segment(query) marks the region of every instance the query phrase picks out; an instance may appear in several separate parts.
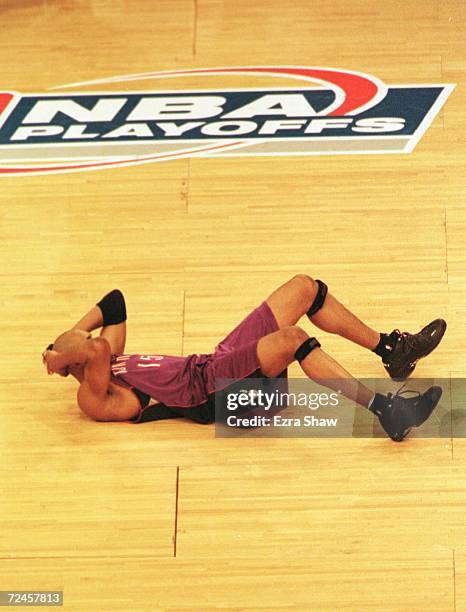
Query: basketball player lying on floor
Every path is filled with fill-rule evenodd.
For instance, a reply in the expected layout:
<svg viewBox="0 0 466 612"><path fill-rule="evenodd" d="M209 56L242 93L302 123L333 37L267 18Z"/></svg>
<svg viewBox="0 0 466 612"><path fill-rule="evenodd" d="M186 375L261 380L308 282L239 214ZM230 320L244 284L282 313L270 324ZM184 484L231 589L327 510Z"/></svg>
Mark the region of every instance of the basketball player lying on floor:
<svg viewBox="0 0 466 612"><path fill-rule="evenodd" d="M418 360L428 355L439 344L446 330L445 320L437 319L415 334L394 330L389 334L379 333L368 327L331 295L323 282L301 274L294 277L276 290L259 307L254 310L209 354L197 354L181 357L154 355L124 355L126 332L126 307L122 293L117 289L109 293L70 330L61 335L43 352L43 362L49 374L73 375L80 384L77 398L80 409L90 417L99 421L131 421L137 423L167 418L186 417L202 424L214 421L214 397L217 379L241 380L251 375L273 377L286 374L286 368L296 359L308 378L328 381L328 385L376 414L383 428L393 440L401 441L413 427L418 427L429 417L439 401L442 392L439 387L432 387L416 397L405 397L402 393L383 395L374 393L355 379L341 366L320 348L320 343L295 324L305 315L321 330L339 335L377 354L392 379L403 380L412 373ZM92 338L90 332L101 327L100 337Z"/></svg>

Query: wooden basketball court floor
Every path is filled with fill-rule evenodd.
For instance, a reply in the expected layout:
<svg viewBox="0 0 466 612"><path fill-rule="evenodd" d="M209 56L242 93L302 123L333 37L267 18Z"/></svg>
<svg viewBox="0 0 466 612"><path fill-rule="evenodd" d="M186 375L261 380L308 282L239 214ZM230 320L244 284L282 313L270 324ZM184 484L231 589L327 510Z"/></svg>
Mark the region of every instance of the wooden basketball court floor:
<svg viewBox="0 0 466 612"><path fill-rule="evenodd" d="M389 331L395 327L415 331L438 315L449 321L448 333L437 351L418 366L418 377L460 377L466 374L466 223L464 134L466 125L466 4L461 0L368 0L317 2L186 0L0 0L1 90L43 93L58 85L147 71L222 66L267 65L328 66L373 74L387 83L457 83L455 90L413 154L187 159L91 172L0 179L2 319L0 465L0 590L64 590L65 609L78 611L149 610L466 610L466 444L461 438L409 439L400 445L383 438L326 439L214 438L214 427L178 421L140 425L92 422L78 412L73 381L47 377L40 360L43 348L109 290L117 286L125 293L129 312L127 351L175 354L206 352L279 284L298 272L324 279L333 293L373 327ZM380 361L352 344L320 332L322 346L357 377L383 376ZM282 79L211 77L206 87L283 86ZM205 79L188 78L177 81L138 82L136 89L206 88Z"/></svg>

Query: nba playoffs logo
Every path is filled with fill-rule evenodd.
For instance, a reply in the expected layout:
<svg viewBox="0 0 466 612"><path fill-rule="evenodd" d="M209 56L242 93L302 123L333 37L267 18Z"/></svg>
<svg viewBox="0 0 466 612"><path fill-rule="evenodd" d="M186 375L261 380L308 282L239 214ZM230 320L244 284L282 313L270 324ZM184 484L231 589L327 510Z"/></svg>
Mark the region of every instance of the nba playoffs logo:
<svg viewBox="0 0 466 612"><path fill-rule="evenodd" d="M315 67L232 67L137 74L73 84L54 88L53 93L27 94L0 91L0 176L9 176L90 170L192 157L406 153L412 152L450 94L455 85L436 84L414 85L386 85L374 77L357 72ZM191 76L211 77L217 75L273 76L287 79L287 87L149 91L121 92L121 84L140 80L185 78ZM114 85L112 92L83 92L81 88Z"/></svg>

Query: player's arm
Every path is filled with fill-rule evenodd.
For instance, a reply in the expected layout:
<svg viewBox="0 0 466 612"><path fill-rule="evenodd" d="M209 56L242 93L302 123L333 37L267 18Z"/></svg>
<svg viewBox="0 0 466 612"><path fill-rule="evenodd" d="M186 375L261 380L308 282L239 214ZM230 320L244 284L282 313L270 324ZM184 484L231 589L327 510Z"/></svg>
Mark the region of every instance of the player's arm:
<svg viewBox="0 0 466 612"><path fill-rule="evenodd" d="M75 376L80 382L77 399L80 409L95 421L125 421L133 417L140 410L133 403L126 401L112 391L111 376L111 351L109 343L104 337L86 339L74 345L62 352L58 352L54 350L47 350L43 356L43 361L49 374L57 373L62 375L68 369L77 368Z"/></svg>
<svg viewBox="0 0 466 612"><path fill-rule="evenodd" d="M110 396L108 392L110 384L110 368L111 352L109 343L103 338L91 338L73 345L61 353L54 350L48 350L44 355L44 361L49 374L60 373L73 366L79 366L84 374L80 378L80 386L78 392L78 403L80 408L91 417L97 420L110 420L109 413Z"/></svg>
<svg viewBox="0 0 466 612"><path fill-rule="evenodd" d="M110 414L109 404L111 400L109 395L110 377L110 365L111 351L109 342L103 338L96 338L85 342L82 351L81 359L84 370L84 377L80 385L78 392L78 405L82 411L95 420L113 420Z"/></svg>
<svg viewBox="0 0 466 612"><path fill-rule="evenodd" d="M78 329L90 332L102 327L100 336L104 338L109 342L112 354L120 355L124 353L126 338L126 306L123 293L116 289L107 294L87 313L73 326L73 329Z"/></svg>

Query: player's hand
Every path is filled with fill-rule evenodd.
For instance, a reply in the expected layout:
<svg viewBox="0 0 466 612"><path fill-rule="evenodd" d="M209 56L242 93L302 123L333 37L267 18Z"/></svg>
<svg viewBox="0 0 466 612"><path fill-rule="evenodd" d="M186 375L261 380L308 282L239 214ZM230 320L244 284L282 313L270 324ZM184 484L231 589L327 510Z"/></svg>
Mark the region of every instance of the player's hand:
<svg viewBox="0 0 466 612"><path fill-rule="evenodd" d="M57 373L63 376L64 374L62 370L61 356L57 351L51 350L46 350L42 355L42 359L43 363L46 368L49 375Z"/></svg>

